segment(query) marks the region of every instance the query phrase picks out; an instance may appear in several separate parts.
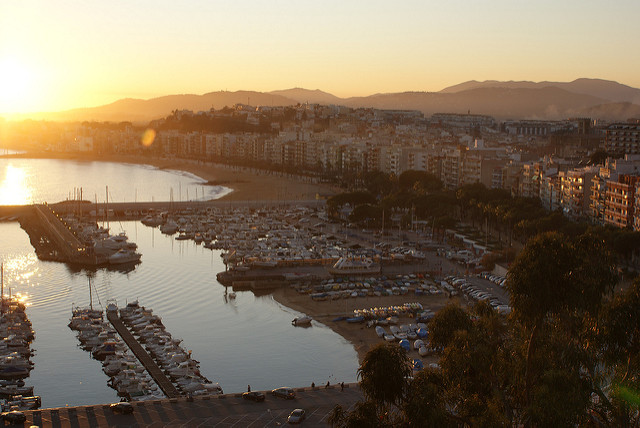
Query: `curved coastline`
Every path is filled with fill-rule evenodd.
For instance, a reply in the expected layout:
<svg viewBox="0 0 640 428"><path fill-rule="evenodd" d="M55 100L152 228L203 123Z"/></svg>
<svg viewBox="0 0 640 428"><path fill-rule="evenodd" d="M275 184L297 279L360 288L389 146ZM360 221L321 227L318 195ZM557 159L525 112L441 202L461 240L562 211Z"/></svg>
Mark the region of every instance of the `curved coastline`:
<svg viewBox="0 0 640 428"><path fill-rule="evenodd" d="M309 182L302 182L294 178L278 173L250 168L230 166L201 160L173 159L135 155L120 155L112 154L96 156L92 154L69 153L30 152L1 156L8 158L38 158L61 159L83 161L95 161L124 163L149 166L155 168L191 174L203 180L203 185L217 185L231 189L218 199L233 201L280 200L313 200L318 196L323 197L336 193L337 189L328 185Z"/></svg>

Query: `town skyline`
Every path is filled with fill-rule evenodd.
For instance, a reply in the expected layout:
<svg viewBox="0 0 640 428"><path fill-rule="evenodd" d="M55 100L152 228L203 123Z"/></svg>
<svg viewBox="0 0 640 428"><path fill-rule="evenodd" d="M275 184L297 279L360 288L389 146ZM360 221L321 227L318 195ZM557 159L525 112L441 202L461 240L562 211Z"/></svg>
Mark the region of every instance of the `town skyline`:
<svg viewBox="0 0 640 428"><path fill-rule="evenodd" d="M601 78L640 88L640 78L635 74L640 60L629 53L624 40L637 40L640 32L633 20L640 8L635 2L625 2L618 8L603 8L594 2L567 1L560 5L549 2L530 4L493 1L484 5L407 2L395 6L379 2L368 3L366 9L359 3L298 4L293 2L228 4L192 1L188 4L114 3L87 2L82 5L38 2L3 3L0 7L1 40L0 51L0 113L56 111L102 105L124 98L150 98L170 94L244 90L269 91L297 87L322 90L343 97L410 91L434 92L468 80L570 81L583 77Z"/></svg>

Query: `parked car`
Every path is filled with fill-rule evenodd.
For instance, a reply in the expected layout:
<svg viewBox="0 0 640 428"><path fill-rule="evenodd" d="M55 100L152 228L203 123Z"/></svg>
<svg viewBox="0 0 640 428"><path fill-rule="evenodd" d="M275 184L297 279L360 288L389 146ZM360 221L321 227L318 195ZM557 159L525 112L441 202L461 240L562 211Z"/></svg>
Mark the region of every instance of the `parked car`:
<svg viewBox="0 0 640 428"><path fill-rule="evenodd" d="M296 424L300 423L305 419L306 415L305 410L301 409L294 409L288 417L288 423L292 424Z"/></svg>
<svg viewBox="0 0 640 428"><path fill-rule="evenodd" d="M252 391L250 392L246 392L242 394L242 398L248 400L256 401L257 402L261 402L265 400L265 394L261 392L257 391Z"/></svg>
<svg viewBox="0 0 640 428"><path fill-rule="evenodd" d="M272 394L277 397L281 397L287 399L294 399L295 397L295 393L293 389L289 387L281 387L273 390L272 389Z"/></svg>
<svg viewBox="0 0 640 428"><path fill-rule="evenodd" d="M13 411L3 412L0 416L0 418L4 421L8 422L11 424L20 424L25 422L26 420L26 415L21 411L15 410L11 410Z"/></svg>
<svg viewBox="0 0 640 428"><path fill-rule="evenodd" d="M110 409L115 413L126 414L132 414L134 409L132 404L128 402L117 402L119 403L114 403L110 405Z"/></svg>

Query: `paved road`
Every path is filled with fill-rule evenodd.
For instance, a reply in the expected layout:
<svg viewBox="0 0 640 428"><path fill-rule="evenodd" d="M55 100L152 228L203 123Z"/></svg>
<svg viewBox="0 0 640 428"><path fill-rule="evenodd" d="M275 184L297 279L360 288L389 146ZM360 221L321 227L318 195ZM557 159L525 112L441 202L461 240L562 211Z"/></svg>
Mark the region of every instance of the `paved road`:
<svg viewBox="0 0 640 428"><path fill-rule="evenodd" d="M265 402L259 403L243 400L239 394L194 398L192 403L183 398L133 403L134 411L132 415L114 414L107 405L46 409L27 412L27 422L23 425L27 427L33 425L44 428L53 427L153 427L207 427L244 428L273 427L286 425L289 413L296 408L304 408L308 415L302 426L313 427L327 427L327 417L336 404L340 404L344 409L351 409L356 402L362 399L362 395L356 383L347 385L343 391L336 385L327 389L323 387L295 389L297 396L293 401L277 398L268 393Z"/></svg>

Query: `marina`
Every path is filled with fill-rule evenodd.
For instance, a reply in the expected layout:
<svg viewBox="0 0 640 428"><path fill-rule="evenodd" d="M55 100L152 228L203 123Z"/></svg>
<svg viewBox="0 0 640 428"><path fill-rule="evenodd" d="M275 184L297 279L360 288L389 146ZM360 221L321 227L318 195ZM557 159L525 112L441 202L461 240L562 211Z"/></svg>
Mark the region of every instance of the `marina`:
<svg viewBox="0 0 640 428"><path fill-rule="evenodd" d="M226 392L244 391L248 382L256 389L274 388L284 381L294 385L305 385L325 379L355 380L356 355L351 345L324 326L296 331L290 322L298 312L282 306L267 295L257 296L250 292L238 291L235 299L230 299L215 278L216 273L225 269L219 250L209 250L191 241L175 241L172 237L133 221L113 222L116 231L122 230L138 244L138 251L143 254L143 261L130 272L107 269L73 269L64 264L40 261L36 258L28 237L16 223L0 223L0 230L6 243L5 261L9 267L5 282L27 297L31 322L38 333L37 346L40 351L32 359L34 366L30 378L45 407L107 403L119 399L117 392L108 386L101 365L78 346L78 340L68 328L61 329L69 322L69 302L87 302L87 276L91 277L96 290L94 302L98 296L103 304L110 299L126 302L139 297L162 316L163 323L174 337L182 338L200 362L200 372L220 383ZM296 343L284 355L282 351L290 343ZM240 334L243 340L232 340Z"/></svg>
<svg viewBox="0 0 640 428"><path fill-rule="evenodd" d="M33 353L31 349L31 343L35 338L35 333L32 329L32 325L25 313L26 307L19 296L11 295L6 296L0 292L0 335L2 339L0 343L0 407L1 411L36 409L41 406L41 398L34 395L34 387L25 385L25 381L29 376L34 364L31 360ZM2 273L2 285L4 285L4 265L0 269Z"/></svg>
<svg viewBox="0 0 640 428"><path fill-rule="evenodd" d="M191 396L220 394L224 385L225 391L243 391L249 382L254 389L270 389L280 384L303 385L355 381L358 359L353 345L332 330L340 332L341 326L322 316L311 318L291 294L283 301L278 291L291 291L315 305L332 304L334 292L344 300L325 312L343 314L368 305L367 301L384 297L371 281L368 290L363 283L372 276L401 272L432 271L438 266L420 256L418 245L382 245L328 222L322 201L223 202L215 201L182 205L154 202L144 210L141 202L113 204L113 209L85 202L80 217L74 203L51 204L66 228L79 237L89 223L92 230L108 230L108 237L135 243L142 262L122 269L70 263L54 263L36 259L28 239L15 223L0 224L1 233L16 242L21 264L13 263L12 282L20 284L31 302L34 322L41 322L44 355L36 355L53 365L55 372L33 370L32 377L45 407L67 404L78 405L112 401L121 396L143 400L173 394ZM116 311L107 311L108 328L122 338L130 334L135 341L114 343L114 354L140 346L156 362L159 371L143 369L143 365L125 358L125 364L106 353L102 370L71 334L71 341L52 327L57 323L68 323L68 302L86 301L86 279L90 277L95 287L94 297L104 302L135 302L139 298L162 315L162 325L188 347L181 351L173 350L170 365L165 367L151 349L170 345L144 342L160 333L153 330L156 324L146 319L144 327L134 325L143 320L127 320L126 305ZM329 269L339 260L366 260L368 265L361 275L345 270L332 274ZM178 393L160 387L160 375L136 381L128 370L163 373ZM385 286L391 297L403 298L401 285ZM316 301L309 294L328 292L326 301ZM345 325L358 326L361 317L353 315ZM100 210L109 214L110 223L99 216ZM428 290L413 283L411 292ZM118 378L105 383L104 373ZM93 348L99 344L97 338L88 338ZM198 358L197 366L190 362L192 354ZM178 375L186 375L188 379L178 380Z"/></svg>

